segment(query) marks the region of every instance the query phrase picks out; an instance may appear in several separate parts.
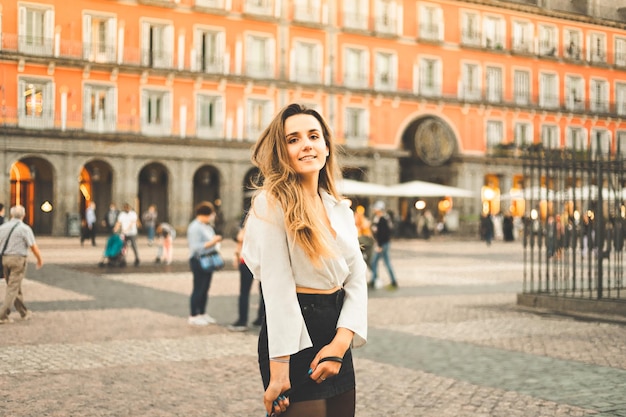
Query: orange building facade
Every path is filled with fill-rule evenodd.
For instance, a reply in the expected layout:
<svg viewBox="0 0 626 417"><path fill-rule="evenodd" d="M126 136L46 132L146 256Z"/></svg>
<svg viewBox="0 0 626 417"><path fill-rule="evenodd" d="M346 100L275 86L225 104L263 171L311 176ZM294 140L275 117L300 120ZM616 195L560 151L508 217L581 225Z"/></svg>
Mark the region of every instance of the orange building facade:
<svg viewBox="0 0 626 417"><path fill-rule="evenodd" d="M80 217L88 201L96 201L98 218L102 218L110 202L130 202L139 212L156 203L160 219L183 229L191 217L194 204L203 200L217 201L226 224L236 224L249 202L247 187L255 172L249 160L251 146L278 109L293 101L309 104L326 116L346 154L342 159L345 177L386 184L419 179L476 191L476 198L455 200L452 208L462 225L474 226L481 211L512 211L517 216L524 215L524 200L518 197L523 178L519 153L531 144L582 149L599 145L603 151L626 149L626 112L626 23L615 19L625 13L615 2L516 1L326 0L88 0L72 2L72 8L57 0L1 1L0 79L2 136L0 182L0 201L28 207L28 220L39 234L74 234L76 214ZM405 227L414 227L416 199L393 199L393 207ZM435 212L439 198L426 200Z"/></svg>

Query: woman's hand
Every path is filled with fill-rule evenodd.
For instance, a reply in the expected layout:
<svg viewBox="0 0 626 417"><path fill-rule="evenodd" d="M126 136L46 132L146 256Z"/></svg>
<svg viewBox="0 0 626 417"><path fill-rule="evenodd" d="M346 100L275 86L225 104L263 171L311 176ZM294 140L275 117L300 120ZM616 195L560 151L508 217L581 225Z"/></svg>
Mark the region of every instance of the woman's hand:
<svg viewBox="0 0 626 417"><path fill-rule="evenodd" d="M341 368L342 363L330 360L320 363L321 358L334 357L343 358L343 357L350 346L354 333L348 329L342 328L338 328L336 334L331 343L323 347L317 354L311 363L311 368L313 371L309 377L318 383L318 384L323 382L327 379L333 377L338 374Z"/></svg>
<svg viewBox="0 0 626 417"><path fill-rule="evenodd" d="M264 403L268 416L279 415L286 410L289 405L289 398L282 395L285 392L291 388L289 377L289 364L276 362L270 360L270 381L263 398Z"/></svg>

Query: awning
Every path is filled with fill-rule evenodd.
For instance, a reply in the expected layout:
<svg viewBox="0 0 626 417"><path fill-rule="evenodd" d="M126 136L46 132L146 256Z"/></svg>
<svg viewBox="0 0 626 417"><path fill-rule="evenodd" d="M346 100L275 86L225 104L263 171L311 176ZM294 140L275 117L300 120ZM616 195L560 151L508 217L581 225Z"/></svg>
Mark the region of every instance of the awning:
<svg viewBox="0 0 626 417"><path fill-rule="evenodd" d="M345 195L360 196L377 196L400 197L464 197L471 198L477 196L475 192L459 188L421 181L412 181L388 186L374 183L370 183L347 179L339 180L338 186L339 192Z"/></svg>
<svg viewBox="0 0 626 417"><path fill-rule="evenodd" d="M350 179L343 179L338 181L337 186L339 192L344 195L353 196L391 196L394 194L389 194L389 187L380 184L364 182Z"/></svg>

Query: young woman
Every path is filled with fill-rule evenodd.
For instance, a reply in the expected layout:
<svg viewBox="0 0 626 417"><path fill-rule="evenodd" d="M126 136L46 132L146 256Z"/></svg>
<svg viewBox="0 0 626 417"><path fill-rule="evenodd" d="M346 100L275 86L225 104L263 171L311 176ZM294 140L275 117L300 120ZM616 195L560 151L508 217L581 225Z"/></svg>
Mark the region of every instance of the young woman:
<svg viewBox="0 0 626 417"><path fill-rule="evenodd" d="M366 266L360 251L353 214L346 201L340 199L335 186L335 174L338 170L331 130L317 111L293 103L280 111L258 140L253 151L252 161L260 170L263 180L262 190L255 196L247 221L243 247L243 258L255 277L261 282L266 311L265 319L260 332L258 349L260 370L265 389L264 402L268 415L308 417L352 417L355 411L355 380L351 348L365 344L367 331L367 299Z"/></svg>

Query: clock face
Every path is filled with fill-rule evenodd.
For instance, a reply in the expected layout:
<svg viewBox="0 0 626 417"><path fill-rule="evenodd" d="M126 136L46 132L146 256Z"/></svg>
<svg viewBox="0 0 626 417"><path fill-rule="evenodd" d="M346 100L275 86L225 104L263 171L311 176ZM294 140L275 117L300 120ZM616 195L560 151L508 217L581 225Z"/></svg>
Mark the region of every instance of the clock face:
<svg viewBox="0 0 626 417"><path fill-rule="evenodd" d="M431 166L438 166L448 161L455 151L455 141L452 134L447 126L440 121L433 119L427 119L420 124L415 134L415 149L418 156L427 164Z"/></svg>

